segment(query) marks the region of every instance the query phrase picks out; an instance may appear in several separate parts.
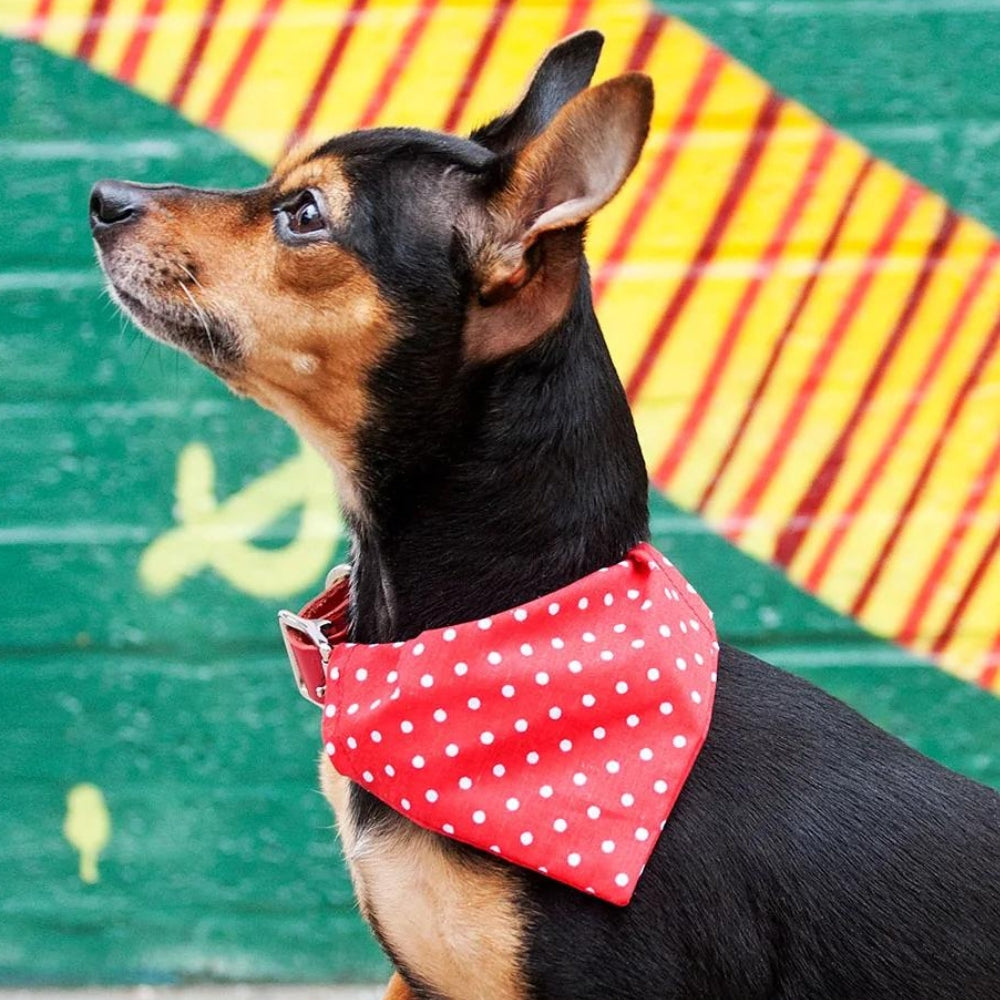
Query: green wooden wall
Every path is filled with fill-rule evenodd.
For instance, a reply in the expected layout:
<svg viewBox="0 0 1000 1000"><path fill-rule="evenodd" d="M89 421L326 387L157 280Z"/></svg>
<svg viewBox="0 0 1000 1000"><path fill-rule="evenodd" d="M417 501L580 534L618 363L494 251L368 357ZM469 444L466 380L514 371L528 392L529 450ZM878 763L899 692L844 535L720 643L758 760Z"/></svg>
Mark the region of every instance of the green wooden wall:
<svg viewBox="0 0 1000 1000"><path fill-rule="evenodd" d="M356 915L324 803L315 789L318 718L293 690L274 623L277 598L240 593L216 569L171 563L169 550L154 569L171 587L140 586L143 552L177 525L173 496L179 455L195 441L205 445L214 463L214 494L220 503L297 453L293 434L268 414L230 396L213 378L124 324L102 290L85 222L91 181L106 175L220 186L255 184L266 170L216 136L82 66L23 41L0 39L0 670L0 984L168 982L193 979L311 981L378 978L387 968ZM665 4L775 84L992 227L1000 226L1000 60L1000 2L907 0L701 0ZM789 585L780 573L741 554L659 496L653 496L655 540L688 571L713 607L725 637L808 677L948 765L1000 787L1000 703L869 634ZM252 544L275 552L300 535L302 520L288 518L262 527ZM80 843L102 844L95 881L81 878ZM310 547L321 563L336 561L337 538L329 531ZM303 597L322 577L316 569L300 588Z"/></svg>

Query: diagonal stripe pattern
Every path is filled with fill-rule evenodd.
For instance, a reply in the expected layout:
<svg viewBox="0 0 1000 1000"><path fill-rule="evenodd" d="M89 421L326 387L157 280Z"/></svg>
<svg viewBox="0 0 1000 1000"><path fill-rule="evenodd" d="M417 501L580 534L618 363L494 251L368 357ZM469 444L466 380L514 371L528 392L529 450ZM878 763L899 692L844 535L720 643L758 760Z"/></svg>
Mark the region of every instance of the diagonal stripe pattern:
<svg viewBox="0 0 1000 1000"><path fill-rule="evenodd" d="M1000 586L1000 404L999 247L992 234L772 89L691 29L639 2L504 0L459 4L438 0L335 0L322 6L299 0L9 0L0 9L0 30L78 58L219 131L268 164L294 144L385 122L466 131L516 96L541 49L567 32L592 23L608 35L601 77L634 68L653 75L658 108L646 153L624 191L594 222L589 245L599 309L632 403L654 482L752 554L779 563L793 580L871 629L939 659L948 669L1000 692L1000 637L995 610Z"/></svg>

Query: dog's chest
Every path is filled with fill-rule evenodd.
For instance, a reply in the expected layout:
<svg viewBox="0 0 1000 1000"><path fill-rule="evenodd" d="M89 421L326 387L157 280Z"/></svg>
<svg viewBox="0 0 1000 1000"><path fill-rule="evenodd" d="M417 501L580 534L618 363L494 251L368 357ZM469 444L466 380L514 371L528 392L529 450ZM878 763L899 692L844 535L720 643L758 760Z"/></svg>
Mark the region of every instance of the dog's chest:
<svg viewBox="0 0 1000 1000"><path fill-rule="evenodd" d="M321 764L321 786L336 815L343 848L363 916L374 925L399 964L448 1000L522 1000L526 993L521 970L523 920L515 901L514 879L503 870L465 861L442 849L440 838L410 823L400 823L385 831L372 827L358 831L349 804L349 782L337 773L325 757Z"/></svg>

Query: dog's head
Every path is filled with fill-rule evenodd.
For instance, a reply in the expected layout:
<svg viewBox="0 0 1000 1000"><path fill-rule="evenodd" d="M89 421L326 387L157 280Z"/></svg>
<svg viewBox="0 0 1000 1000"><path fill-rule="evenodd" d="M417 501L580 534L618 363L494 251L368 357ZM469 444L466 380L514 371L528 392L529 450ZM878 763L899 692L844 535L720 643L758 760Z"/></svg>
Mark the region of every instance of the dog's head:
<svg viewBox="0 0 1000 1000"><path fill-rule="evenodd" d="M464 138L408 129L383 128L350 133L286 156L263 186L231 192L102 180L92 189L90 219L98 254L115 298L146 332L189 353L232 387L278 413L315 444L338 469L347 504L358 488L357 435L383 406L413 406L413 423L426 420L435 400L448 399L457 374L524 350L556 326L568 310L579 281L585 222L617 192L635 165L646 135L652 108L652 87L647 77L629 73L587 90L603 41L597 32L581 32L546 53L517 107Z"/></svg>

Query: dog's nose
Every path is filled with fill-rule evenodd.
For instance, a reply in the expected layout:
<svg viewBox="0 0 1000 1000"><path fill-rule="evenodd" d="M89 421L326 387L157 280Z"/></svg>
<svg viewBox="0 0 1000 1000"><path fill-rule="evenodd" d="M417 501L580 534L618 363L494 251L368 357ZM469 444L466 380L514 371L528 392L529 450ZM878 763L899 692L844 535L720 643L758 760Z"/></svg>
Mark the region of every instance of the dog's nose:
<svg viewBox="0 0 1000 1000"><path fill-rule="evenodd" d="M103 180L94 185L90 196L89 209L91 229L95 232L137 219L141 213L147 198L146 191L140 186L113 180Z"/></svg>

